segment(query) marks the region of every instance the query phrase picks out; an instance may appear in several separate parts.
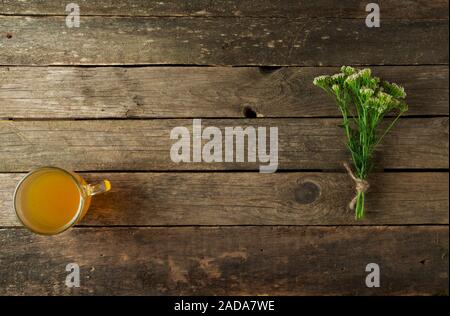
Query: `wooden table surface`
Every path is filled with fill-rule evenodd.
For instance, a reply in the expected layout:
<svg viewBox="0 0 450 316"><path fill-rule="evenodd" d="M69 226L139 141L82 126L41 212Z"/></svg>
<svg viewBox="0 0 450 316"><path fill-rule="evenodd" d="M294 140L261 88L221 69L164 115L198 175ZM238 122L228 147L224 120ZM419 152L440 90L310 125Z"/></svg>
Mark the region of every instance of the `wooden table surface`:
<svg viewBox="0 0 450 316"><path fill-rule="evenodd" d="M214 1L77 0L81 15L79 29L65 26L67 0L3 0L0 4L0 295L159 295L163 294L220 295L236 294L269 295L353 294L448 295L449 183L449 135L448 0L386 0L381 3L381 28L367 28L365 2L356 0ZM336 105L311 83L316 75L335 72L342 65L369 66L376 75L405 86L410 110L383 143L376 154L377 168L372 176L366 219L358 222L346 207L353 194L353 186L341 163L348 159ZM17 182L29 169L50 164L80 172L89 182L106 177L112 181L112 192L94 198L89 213L79 225L60 235L49 237L34 235L21 226L13 213L12 196ZM177 126L192 127L192 118L202 118L202 126L276 126L279 130L279 166L276 174L260 174L256 163L173 163L170 158L170 130ZM381 268L381 288L365 287L366 264L376 262ZM72 262L80 265L81 285L78 289L65 287L66 265Z"/></svg>

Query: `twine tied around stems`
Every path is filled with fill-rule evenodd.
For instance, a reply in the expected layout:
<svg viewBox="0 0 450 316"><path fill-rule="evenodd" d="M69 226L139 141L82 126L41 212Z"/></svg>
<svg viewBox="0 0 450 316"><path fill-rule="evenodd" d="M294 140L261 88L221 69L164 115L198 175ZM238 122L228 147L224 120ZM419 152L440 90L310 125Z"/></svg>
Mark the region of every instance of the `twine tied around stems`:
<svg viewBox="0 0 450 316"><path fill-rule="evenodd" d="M346 162L344 162L344 166L347 171L348 175L350 176L355 183L355 187L356 193L354 197L350 202L348 206L350 210L354 210L356 205L357 200L359 193L363 193L367 192L370 186L368 181L361 179L356 177L350 167Z"/></svg>

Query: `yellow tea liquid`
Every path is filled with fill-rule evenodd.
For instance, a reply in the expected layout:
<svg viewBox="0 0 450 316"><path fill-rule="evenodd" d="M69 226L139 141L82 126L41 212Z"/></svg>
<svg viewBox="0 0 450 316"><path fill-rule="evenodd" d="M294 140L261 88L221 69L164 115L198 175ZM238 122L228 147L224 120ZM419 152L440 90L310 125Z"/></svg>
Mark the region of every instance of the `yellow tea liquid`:
<svg viewBox="0 0 450 316"><path fill-rule="evenodd" d="M77 215L83 198L75 179L65 171L56 169L44 169L27 177L21 184L16 194L16 208L19 216L23 223L37 233L48 234L59 232L70 226ZM83 213L87 210L90 201L90 197L85 203ZM84 182L81 178L77 178L79 182Z"/></svg>

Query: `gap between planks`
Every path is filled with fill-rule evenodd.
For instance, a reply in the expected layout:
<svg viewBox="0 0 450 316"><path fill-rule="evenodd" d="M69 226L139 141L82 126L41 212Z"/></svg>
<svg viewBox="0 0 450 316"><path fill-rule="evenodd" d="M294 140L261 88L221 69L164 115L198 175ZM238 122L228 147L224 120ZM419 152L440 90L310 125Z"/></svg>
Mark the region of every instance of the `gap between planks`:
<svg viewBox="0 0 450 316"><path fill-rule="evenodd" d="M168 0L163 2L130 0L119 3L107 0L96 1L94 5L90 1L79 0L80 16L113 16L144 17L148 16L161 17L165 16L178 17L231 17L242 18L246 17L265 18L329 17L342 18L365 18L368 14L365 9L366 4L359 1L344 1L338 2L330 0L313 2L306 0L287 0L275 2L270 0L260 1L255 5L253 1L242 1L234 0L223 2L218 5L210 1L198 1L186 3L178 1ZM401 18L416 19L435 18L448 19L448 1L442 0L417 0L413 2L401 0L384 0L381 6L383 19ZM28 1L26 5L14 0L3 0L0 14L9 15L63 15L67 15L64 9L67 3L61 0L45 1Z"/></svg>
<svg viewBox="0 0 450 316"><path fill-rule="evenodd" d="M163 228L171 229L186 228L255 228L259 227L274 228L294 228L298 227L303 228L335 228L333 229L342 228L378 228L380 229L392 227L409 227L413 228L422 227L435 227L446 228L450 227L450 224L424 223L419 224L359 224L338 224L340 225L332 224L328 225L318 224L297 225L289 224L284 225L276 224L272 225L268 224L254 225L249 224L239 225L192 225L194 224L186 225L86 225L78 224L70 228L70 230L80 230L84 229L88 230L115 229L122 229L126 228L135 229L149 229L156 228L154 229ZM29 230L23 226L0 226L0 230L23 230L29 232Z"/></svg>

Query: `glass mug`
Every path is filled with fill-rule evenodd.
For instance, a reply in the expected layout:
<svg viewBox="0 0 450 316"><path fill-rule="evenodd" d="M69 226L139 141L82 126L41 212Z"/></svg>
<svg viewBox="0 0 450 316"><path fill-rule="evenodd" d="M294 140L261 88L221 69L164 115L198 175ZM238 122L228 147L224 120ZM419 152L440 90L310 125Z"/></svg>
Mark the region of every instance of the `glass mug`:
<svg viewBox="0 0 450 316"><path fill-rule="evenodd" d="M14 197L14 208L17 216L24 226L36 233L46 235L53 235L63 232L77 223L84 217L90 205L91 197L97 194L106 192L110 190L111 186L109 181L105 180L93 185L89 184L79 175L69 171L56 167L41 167L30 172L20 181L15 190Z"/></svg>

